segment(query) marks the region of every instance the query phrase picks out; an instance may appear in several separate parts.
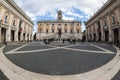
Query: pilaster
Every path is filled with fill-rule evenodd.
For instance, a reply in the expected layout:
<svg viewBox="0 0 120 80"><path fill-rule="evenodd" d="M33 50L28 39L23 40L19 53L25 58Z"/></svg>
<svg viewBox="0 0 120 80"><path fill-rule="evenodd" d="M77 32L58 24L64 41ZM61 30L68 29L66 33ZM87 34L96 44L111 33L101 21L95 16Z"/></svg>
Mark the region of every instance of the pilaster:
<svg viewBox="0 0 120 80"><path fill-rule="evenodd" d="M49 25L49 31L51 34L52 30L52 25Z"/></svg>
<svg viewBox="0 0 120 80"><path fill-rule="evenodd" d="M0 20L2 20L4 13L5 15L5 10L2 6L1 8L0 16Z"/></svg>
<svg viewBox="0 0 120 80"><path fill-rule="evenodd" d="M1 26L0 28L0 44L1 42Z"/></svg>
<svg viewBox="0 0 120 80"><path fill-rule="evenodd" d="M102 42L105 42L105 38L103 26L104 26L103 21L103 19L100 20L101 28L101 38Z"/></svg>
<svg viewBox="0 0 120 80"><path fill-rule="evenodd" d="M20 41L23 41L23 31L22 29L20 37ZM23 29L24 25L24 22L22 22L22 24L21 28Z"/></svg>
<svg viewBox="0 0 120 80"><path fill-rule="evenodd" d="M111 21L110 23L111 18L110 20L110 15L111 14L107 15L107 19L109 32L109 42L113 42L114 40L114 36L111 26Z"/></svg>
<svg viewBox="0 0 120 80"><path fill-rule="evenodd" d="M64 25L62 25L62 33L66 32L64 30Z"/></svg>
<svg viewBox="0 0 120 80"><path fill-rule="evenodd" d="M11 25L12 27L13 16L11 12L10 15L8 23L8 28L6 32L6 40L7 42L11 42Z"/></svg>
<svg viewBox="0 0 120 80"><path fill-rule="evenodd" d="M76 29L77 25L75 23L74 25L74 33L76 33L76 31L77 27Z"/></svg>
<svg viewBox="0 0 120 80"><path fill-rule="evenodd" d="M72 24L69 24L67 29L69 30L67 30L69 34L70 32L70 25Z"/></svg>
<svg viewBox="0 0 120 80"><path fill-rule="evenodd" d="M96 41L100 40L99 39L99 37L97 27L98 29L97 23L95 23L95 29L96 37Z"/></svg>
<svg viewBox="0 0 120 80"><path fill-rule="evenodd" d="M19 23L20 19L18 18L17 17L17 21L15 33L15 41L18 41L18 35Z"/></svg>
<svg viewBox="0 0 120 80"><path fill-rule="evenodd" d="M116 18L119 23L120 23L120 16L118 8L116 11L115 9Z"/></svg>

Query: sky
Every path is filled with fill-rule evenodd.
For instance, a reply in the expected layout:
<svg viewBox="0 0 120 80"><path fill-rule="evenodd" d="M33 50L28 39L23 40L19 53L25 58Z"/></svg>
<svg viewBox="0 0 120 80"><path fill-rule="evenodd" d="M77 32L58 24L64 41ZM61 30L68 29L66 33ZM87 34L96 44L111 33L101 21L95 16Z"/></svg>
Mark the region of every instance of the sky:
<svg viewBox="0 0 120 80"><path fill-rule="evenodd" d="M60 10L63 12L63 20L80 20L78 21L84 22L88 20L96 11L100 9L103 4L104 6L104 3L108 0L14 0L18 5L31 19L34 23L35 24L34 27L34 31L35 33L37 29L37 25L36 22L40 20L56 20L57 18L57 11ZM86 30L85 29L85 27L84 23L82 23L82 31Z"/></svg>

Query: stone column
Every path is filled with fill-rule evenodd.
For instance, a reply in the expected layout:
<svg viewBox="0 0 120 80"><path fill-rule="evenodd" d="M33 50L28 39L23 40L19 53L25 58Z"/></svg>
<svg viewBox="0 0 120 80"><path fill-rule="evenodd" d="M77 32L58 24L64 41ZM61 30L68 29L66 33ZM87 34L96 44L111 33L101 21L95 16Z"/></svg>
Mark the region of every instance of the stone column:
<svg viewBox="0 0 120 80"><path fill-rule="evenodd" d="M114 36L111 26L110 17L110 13L107 17L108 28L109 32L109 42L113 42L114 40Z"/></svg>
<svg viewBox="0 0 120 80"><path fill-rule="evenodd" d="M6 40L7 42L11 42L11 28L13 20L13 16L11 12L10 14L8 24L8 29L6 31Z"/></svg>
<svg viewBox="0 0 120 80"><path fill-rule="evenodd" d="M76 26L77 28L76 24L72 25L74 26L74 33L76 33L76 28L77 30Z"/></svg>
<svg viewBox="0 0 120 80"><path fill-rule="evenodd" d="M87 28L85 32L86 42L88 40L87 35L88 35L87 32Z"/></svg>
<svg viewBox="0 0 120 80"><path fill-rule="evenodd" d="M50 31L51 34L52 32L52 25L49 25Z"/></svg>
<svg viewBox="0 0 120 80"><path fill-rule="evenodd" d="M30 34L29 32L30 36L30 40L32 40L32 34L31 36L32 32L32 27L30 25Z"/></svg>
<svg viewBox="0 0 120 80"><path fill-rule="evenodd" d="M0 28L0 44L1 42L1 26Z"/></svg>
<svg viewBox="0 0 120 80"><path fill-rule="evenodd" d="M93 28L94 26L92 24L91 29L92 41L94 40L94 33Z"/></svg>
<svg viewBox="0 0 120 80"><path fill-rule="evenodd" d="M1 7L0 18L1 21L3 17L3 16L5 13L5 11L3 7Z"/></svg>
<svg viewBox="0 0 120 80"><path fill-rule="evenodd" d="M25 39L27 42L27 32L25 32Z"/></svg>
<svg viewBox="0 0 120 80"><path fill-rule="evenodd" d="M89 27L88 25L87 32L87 36L88 34L87 39L89 42L90 38L90 32Z"/></svg>
<svg viewBox="0 0 120 80"><path fill-rule="evenodd" d="M105 42L105 40L104 35L105 37L104 33L104 29L103 26L104 28L103 19L100 20L101 28L101 41L104 42Z"/></svg>
<svg viewBox="0 0 120 80"><path fill-rule="evenodd" d="M25 26L25 41L27 41L27 35L26 37L27 31L27 23Z"/></svg>
<svg viewBox="0 0 120 80"><path fill-rule="evenodd" d="M96 37L96 41L100 40L99 39L99 37L97 27L98 29L97 23L95 23L95 29Z"/></svg>
<svg viewBox="0 0 120 80"><path fill-rule="evenodd" d="M119 10L118 8L115 12L116 16L117 19L120 24L120 17Z"/></svg>
<svg viewBox="0 0 120 80"><path fill-rule="evenodd" d="M23 41L23 32L24 22L22 22L22 26L21 27L22 29L20 37L20 41Z"/></svg>
<svg viewBox="0 0 120 80"><path fill-rule="evenodd" d="M18 41L18 35L19 23L20 19L18 18L17 17L17 21L15 34L15 41Z"/></svg>
<svg viewBox="0 0 120 80"><path fill-rule="evenodd" d="M67 32L70 33L70 28L71 24L68 24L67 28L68 26L67 30L68 28Z"/></svg>
<svg viewBox="0 0 120 80"><path fill-rule="evenodd" d="M119 43L120 41L120 28L118 29L119 35Z"/></svg>
<svg viewBox="0 0 120 80"><path fill-rule="evenodd" d="M46 25L44 23L44 31L42 32L46 33Z"/></svg>

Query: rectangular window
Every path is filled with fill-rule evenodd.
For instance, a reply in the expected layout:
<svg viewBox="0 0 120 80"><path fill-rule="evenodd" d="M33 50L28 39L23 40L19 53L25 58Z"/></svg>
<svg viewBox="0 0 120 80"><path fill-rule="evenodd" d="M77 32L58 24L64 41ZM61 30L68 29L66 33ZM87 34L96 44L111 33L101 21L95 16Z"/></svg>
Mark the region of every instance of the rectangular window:
<svg viewBox="0 0 120 80"><path fill-rule="evenodd" d="M22 21L20 21L19 24L19 28L23 27L22 26Z"/></svg>

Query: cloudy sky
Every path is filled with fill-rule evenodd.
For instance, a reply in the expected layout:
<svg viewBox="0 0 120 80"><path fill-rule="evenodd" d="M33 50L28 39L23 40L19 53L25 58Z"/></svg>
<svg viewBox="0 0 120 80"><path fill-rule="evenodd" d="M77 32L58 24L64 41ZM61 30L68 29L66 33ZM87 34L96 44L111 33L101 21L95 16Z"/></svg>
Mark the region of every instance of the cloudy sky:
<svg viewBox="0 0 120 80"><path fill-rule="evenodd" d="M63 19L66 20L81 20L82 22L87 21L101 6L108 0L15 0L15 1L23 10L34 22L35 23L34 30L35 30L34 33L36 30L36 26L37 28L36 22L40 20L55 20L57 17L57 12L58 10L62 10L63 14ZM82 25L83 30L82 31L86 28L84 27L86 26Z"/></svg>

